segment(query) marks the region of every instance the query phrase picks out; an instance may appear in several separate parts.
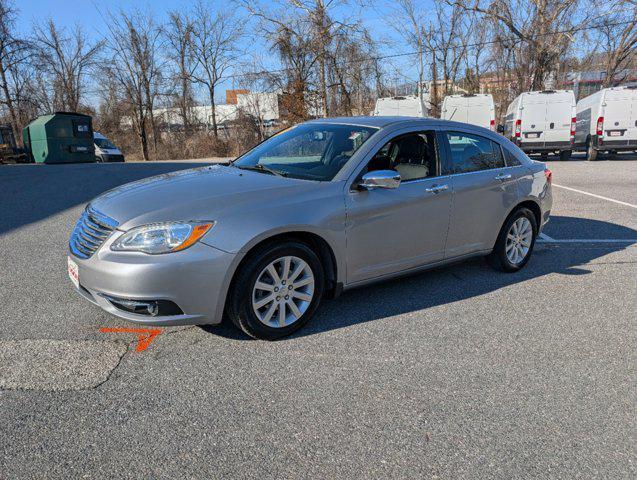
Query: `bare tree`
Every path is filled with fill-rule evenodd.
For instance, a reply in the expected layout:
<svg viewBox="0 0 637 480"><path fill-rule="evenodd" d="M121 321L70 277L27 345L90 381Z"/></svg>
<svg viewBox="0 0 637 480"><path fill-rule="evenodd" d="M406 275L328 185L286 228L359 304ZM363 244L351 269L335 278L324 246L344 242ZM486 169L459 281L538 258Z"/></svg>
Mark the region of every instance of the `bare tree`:
<svg viewBox="0 0 637 480"><path fill-rule="evenodd" d="M189 16L178 11L174 11L170 13L168 24L164 28L164 33L171 62L174 66L174 72L173 76L176 87L175 101L183 127L185 137L189 136L192 120L192 108L194 104L194 96L192 86L192 76L196 66L192 49L193 21Z"/></svg>
<svg viewBox="0 0 637 480"><path fill-rule="evenodd" d="M243 20L237 17L235 13L229 10L220 10L213 12L211 6L203 1L199 0L195 7L190 46L196 64L192 77L196 83L203 85L207 91L211 107L212 124L215 137L218 137L218 130L215 98L216 90L220 83L224 81L240 55L238 44L244 33Z"/></svg>
<svg viewBox="0 0 637 480"><path fill-rule="evenodd" d="M601 48L602 58L605 59L604 66L605 75L603 86L607 87L623 79L619 77L622 70L625 69L631 58L637 57L637 3L633 0L616 0L609 5L608 13L599 18L594 24L601 38Z"/></svg>
<svg viewBox="0 0 637 480"><path fill-rule="evenodd" d="M152 18L140 12L130 13L120 12L120 15L111 15L108 23L109 33L108 46L111 55L109 61L104 63L103 68L117 83L122 92L122 97L126 103L128 118L139 139L143 160L149 160L148 141L149 143L148 127L153 133L153 140L155 147L157 143L157 132L154 120L153 111L161 80L160 67L158 60L158 51L160 44L160 32Z"/></svg>
<svg viewBox="0 0 637 480"><path fill-rule="evenodd" d="M430 36L424 27L424 22L426 19L426 14L424 9L420 7L421 4L415 0L396 0L397 10L391 22L392 26L403 40L416 52L418 71L418 94L421 102L424 106L423 89L425 81L425 65L426 43Z"/></svg>
<svg viewBox="0 0 637 480"><path fill-rule="evenodd" d="M43 25L34 26L38 65L49 75L48 80L53 87L55 109L70 111L79 111L81 104L82 96L85 89L86 78L90 71L98 62L98 56L103 46L103 42L90 42L79 25L69 33L66 29L57 27L51 18Z"/></svg>
<svg viewBox="0 0 637 480"><path fill-rule="evenodd" d="M0 0L0 88L2 95L1 104L7 109L14 138L19 142L21 137L20 132L23 124L20 120L20 111L23 110L22 97L24 92L23 71L32 52L28 43L16 37L13 31L15 26L16 12L12 3L6 0Z"/></svg>
<svg viewBox="0 0 637 480"><path fill-rule="evenodd" d="M516 38L516 68L521 89L544 90L546 80L557 71L559 62L570 46L573 40L572 31L586 21L586 16L578 13L579 0L445 0L451 5L467 12L475 13L501 27L506 34Z"/></svg>

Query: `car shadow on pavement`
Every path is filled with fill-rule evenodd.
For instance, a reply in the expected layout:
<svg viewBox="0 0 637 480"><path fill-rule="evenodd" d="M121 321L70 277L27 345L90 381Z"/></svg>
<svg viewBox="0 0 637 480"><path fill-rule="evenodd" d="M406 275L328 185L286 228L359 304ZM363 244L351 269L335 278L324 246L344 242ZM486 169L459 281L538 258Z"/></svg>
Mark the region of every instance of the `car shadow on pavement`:
<svg viewBox="0 0 637 480"><path fill-rule="evenodd" d="M287 339L296 338L320 333L408 313L415 312L488 294L513 285L553 274L576 276L589 274L588 263L606 255L629 247L631 243L579 244L556 244L539 242L528 265L519 272L505 273L493 270L483 258L476 258L401 278L346 291L337 299L325 301L316 316L304 327ZM611 232L616 236L607 238L637 238L637 230L606 222L581 218L552 216L551 222L567 225L580 231L602 231ZM246 340L250 338L232 326L229 320L224 318L224 322L217 326L208 325L200 327L212 334L235 340Z"/></svg>
<svg viewBox="0 0 637 480"><path fill-rule="evenodd" d="M95 163L50 165L40 164L16 165L8 165L0 167L0 203L2 210L0 217L0 235L23 226L46 219L70 208L86 204L95 197L108 190L126 183L157 175L190 168L210 165L210 163L159 162L133 163L93 164Z"/></svg>

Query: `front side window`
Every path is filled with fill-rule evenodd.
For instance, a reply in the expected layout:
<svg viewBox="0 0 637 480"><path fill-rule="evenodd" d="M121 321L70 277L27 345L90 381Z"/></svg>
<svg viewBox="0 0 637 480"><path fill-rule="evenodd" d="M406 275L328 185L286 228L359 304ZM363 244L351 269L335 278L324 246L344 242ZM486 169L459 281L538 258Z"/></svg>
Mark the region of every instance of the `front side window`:
<svg viewBox="0 0 637 480"><path fill-rule="evenodd" d="M396 170L400 175L402 181L416 180L436 176L437 170L435 136L435 132L419 132L400 136L393 139L383 146L370 161L367 167L367 172L378 170Z"/></svg>
<svg viewBox="0 0 637 480"><path fill-rule="evenodd" d="M447 136L451 152L452 164L452 173L465 173L504 167L504 161L499 144L484 137L477 135L467 133L453 132L448 132Z"/></svg>
<svg viewBox="0 0 637 480"><path fill-rule="evenodd" d="M114 149L118 148L109 140L104 138L94 138L94 142L99 148L106 149Z"/></svg>
<svg viewBox="0 0 637 480"><path fill-rule="evenodd" d="M322 181L329 181L335 176L354 154L378 129L370 127L332 124L309 123L296 126L275 135L239 158L233 165L239 168L248 169L298 178Z"/></svg>

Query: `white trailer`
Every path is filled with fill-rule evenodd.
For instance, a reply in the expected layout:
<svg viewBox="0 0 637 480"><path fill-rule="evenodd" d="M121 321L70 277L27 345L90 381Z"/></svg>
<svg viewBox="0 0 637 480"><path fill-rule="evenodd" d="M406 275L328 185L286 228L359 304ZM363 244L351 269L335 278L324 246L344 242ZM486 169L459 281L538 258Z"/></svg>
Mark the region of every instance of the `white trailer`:
<svg viewBox="0 0 637 480"><path fill-rule="evenodd" d="M588 160L595 161L599 151L615 152L620 151L637 151L637 86L621 86L603 89L591 95L580 100L577 104L577 121L574 144L576 149L586 151Z"/></svg>
<svg viewBox="0 0 637 480"><path fill-rule="evenodd" d="M559 152L561 160L567 160L572 153L575 131L576 111L575 97L572 90L548 90L540 91L524 92L514 99L508 107L505 120L504 135L519 146L526 154L539 153L544 157L553 152Z"/></svg>
<svg viewBox="0 0 637 480"><path fill-rule="evenodd" d="M490 129L495 131L495 109L492 95L488 94L456 94L446 96L443 101L441 112L441 118L475 125Z"/></svg>
<svg viewBox="0 0 637 480"><path fill-rule="evenodd" d="M412 95L408 96L398 96L394 97L378 98L372 116L399 116L422 117L427 117L428 115L427 109L418 95Z"/></svg>

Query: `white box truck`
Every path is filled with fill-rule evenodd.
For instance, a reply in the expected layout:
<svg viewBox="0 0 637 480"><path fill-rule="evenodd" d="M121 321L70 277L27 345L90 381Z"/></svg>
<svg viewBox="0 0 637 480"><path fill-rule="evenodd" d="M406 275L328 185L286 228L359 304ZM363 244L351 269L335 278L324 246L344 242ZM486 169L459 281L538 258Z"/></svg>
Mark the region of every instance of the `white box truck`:
<svg viewBox="0 0 637 480"><path fill-rule="evenodd" d="M591 95L580 100L577 104L577 121L574 144L576 149L586 151L588 160L596 161L599 150L614 153L618 151L637 151L637 86L621 86L603 89Z"/></svg>
<svg viewBox="0 0 637 480"><path fill-rule="evenodd" d="M427 109L418 95L411 95L407 96L399 96L382 98L378 98L372 116L399 116L422 117L427 117L428 113Z"/></svg>
<svg viewBox="0 0 637 480"><path fill-rule="evenodd" d="M549 90L541 91L524 92L514 99L507 109L503 134L528 154L539 153L544 157L553 152L559 152L560 160L567 160L572 153L576 119L576 106L575 97L572 90Z"/></svg>
<svg viewBox="0 0 637 480"><path fill-rule="evenodd" d="M452 120L479 126L495 131L495 109L492 95L488 94L455 94L446 96L443 101L441 112L441 118L447 120Z"/></svg>

